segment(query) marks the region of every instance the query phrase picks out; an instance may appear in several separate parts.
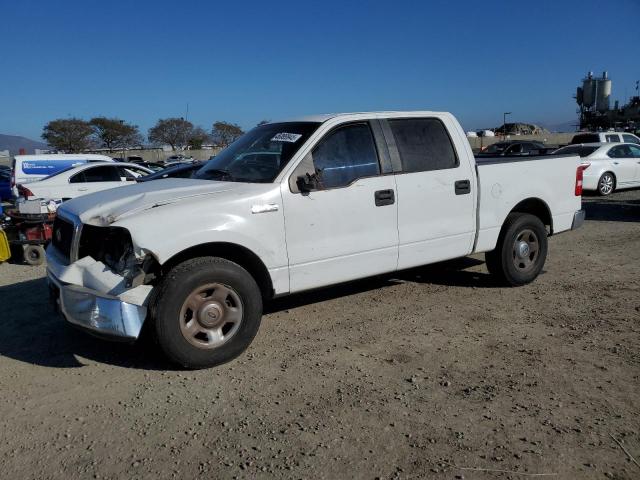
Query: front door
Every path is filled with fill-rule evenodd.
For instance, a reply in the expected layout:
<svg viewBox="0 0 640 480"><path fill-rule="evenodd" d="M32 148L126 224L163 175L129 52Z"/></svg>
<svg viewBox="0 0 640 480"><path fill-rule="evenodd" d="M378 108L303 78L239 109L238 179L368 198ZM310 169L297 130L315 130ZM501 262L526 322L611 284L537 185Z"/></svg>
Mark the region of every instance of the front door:
<svg viewBox="0 0 640 480"><path fill-rule="evenodd" d="M634 183L640 183L640 146L631 144L630 143L629 147L635 163L635 170Z"/></svg>
<svg viewBox="0 0 640 480"><path fill-rule="evenodd" d="M624 187L628 187L636 181L637 160L633 155L630 144L616 145L609 150L608 155L612 160L614 173L616 176L616 186L623 188Z"/></svg>
<svg viewBox="0 0 640 480"><path fill-rule="evenodd" d="M302 161L282 188L290 278L290 288L292 292L338 283L394 270L397 266L398 244L396 187L393 174L382 175L376 145L370 124L366 121L337 127L325 135ZM302 192L296 182L299 177L307 178L307 183Z"/></svg>
<svg viewBox="0 0 640 480"><path fill-rule="evenodd" d="M446 118L407 118L403 119L390 119L383 123L384 134L390 147L390 152L396 171L396 182L398 191L399 269L407 268L468 255L472 251L475 234L475 175L467 158L459 158L447 129L455 134L455 126Z"/></svg>

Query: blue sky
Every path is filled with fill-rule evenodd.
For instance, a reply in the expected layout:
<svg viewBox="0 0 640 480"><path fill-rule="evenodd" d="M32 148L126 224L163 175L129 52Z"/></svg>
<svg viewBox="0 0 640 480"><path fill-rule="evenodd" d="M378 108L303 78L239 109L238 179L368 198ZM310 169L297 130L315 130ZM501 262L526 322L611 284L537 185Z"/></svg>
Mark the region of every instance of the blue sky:
<svg viewBox="0 0 640 480"><path fill-rule="evenodd" d="M233 121L248 129L263 118L275 120L307 114L341 111L408 109L446 110L455 113L467 129L500 125L503 111L513 111L513 121L559 123L574 119L576 105L571 97L585 72L608 70L613 82L613 99L633 94L635 81L640 78L638 48L640 44L640 0L470 1L329 1L318 2L210 1L56 1L4 0L0 5L3 29L0 45L0 133L22 135L38 139L47 120L72 116L88 119L95 115L116 116L139 125L143 134L160 117L183 116L189 103L189 120L208 129L215 120Z"/></svg>

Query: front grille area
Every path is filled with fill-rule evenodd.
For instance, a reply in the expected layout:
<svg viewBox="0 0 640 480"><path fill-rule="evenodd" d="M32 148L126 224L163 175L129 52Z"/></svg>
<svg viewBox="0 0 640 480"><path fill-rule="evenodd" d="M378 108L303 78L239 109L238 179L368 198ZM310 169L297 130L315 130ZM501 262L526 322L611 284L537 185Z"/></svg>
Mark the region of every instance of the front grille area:
<svg viewBox="0 0 640 480"><path fill-rule="evenodd" d="M54 219L52 241L53 246L68 260L70 260L71 250L73 241L74 227L73 223L70 222L58 216Z"/></svg>

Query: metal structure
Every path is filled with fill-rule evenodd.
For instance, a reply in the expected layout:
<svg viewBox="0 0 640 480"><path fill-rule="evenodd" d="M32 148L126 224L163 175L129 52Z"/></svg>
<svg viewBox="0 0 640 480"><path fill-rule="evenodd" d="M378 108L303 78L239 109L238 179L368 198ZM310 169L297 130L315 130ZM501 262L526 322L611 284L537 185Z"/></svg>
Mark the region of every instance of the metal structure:
<svg viewBox="0 0 640 480"><path fill-rule="evenodd" d="M630 99L629 103L620 107L618 100L614 104L613 110L610 105L612 90L612 81L605 70L600 78L594 78L593 72L589 72L586 77L582 79L581 86L577 87L575 98L578 105L579 123L580 130L588 130L592 131L613 129L618 130L624 130L637 132L640 127L640 96L636 95ZM638 82L636 82L636 92L638 89Z"/></svg>

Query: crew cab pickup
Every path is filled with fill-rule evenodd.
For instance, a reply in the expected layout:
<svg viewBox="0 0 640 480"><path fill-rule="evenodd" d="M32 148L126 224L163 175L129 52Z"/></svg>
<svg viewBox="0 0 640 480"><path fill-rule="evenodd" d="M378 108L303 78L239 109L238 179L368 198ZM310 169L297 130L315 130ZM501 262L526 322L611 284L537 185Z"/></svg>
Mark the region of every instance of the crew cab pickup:
<svg viewBox="0 0 640 480"><path fill-rule="evenodd" d="M505 285L520 286L534 280L543 267L547 253L547 236L579 227L585 217L581 208L582 168L578 156L557 156L475 159L461 126L451 114L434 112L383 112L315 116L293 121L261 125L246 133L188 178L170 178L98 192L68 201L58 211L52 242L47 251L48 275L53 300L67 321L96 334L122 340L136 340L145 322L170 360L188 368L204 368L228 361L247 349L260 325L263 303L275 297L486 251L487 268Z"/></svg>

